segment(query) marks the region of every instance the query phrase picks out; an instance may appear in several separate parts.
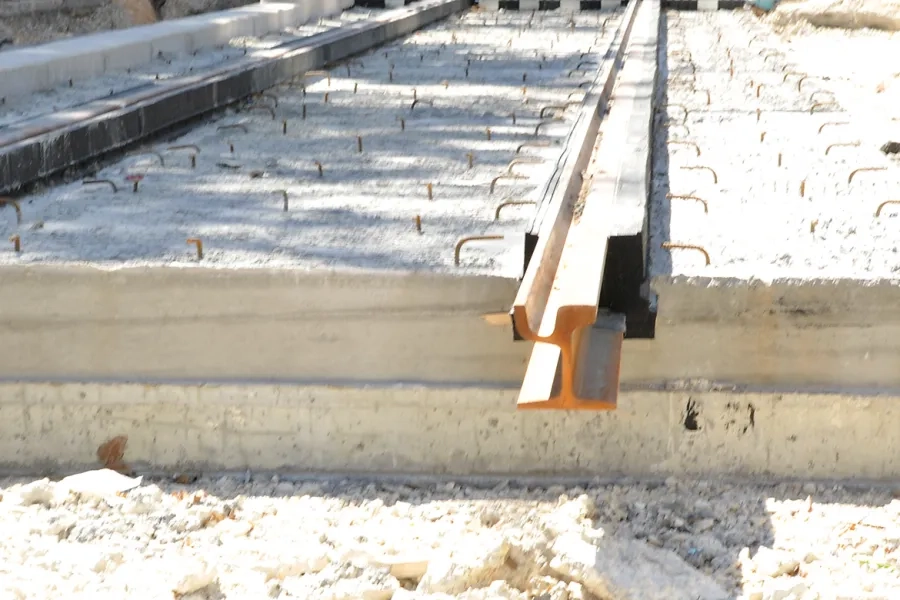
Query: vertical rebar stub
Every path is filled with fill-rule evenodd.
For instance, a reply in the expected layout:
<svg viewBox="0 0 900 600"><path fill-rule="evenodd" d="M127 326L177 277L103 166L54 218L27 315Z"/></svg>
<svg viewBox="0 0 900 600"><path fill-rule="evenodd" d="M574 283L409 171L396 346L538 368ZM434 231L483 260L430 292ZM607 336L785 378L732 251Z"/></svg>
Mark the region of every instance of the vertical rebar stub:
<svg viewBox="0 0 900 600"><path fill-rule="evenodd" d="M197 258L199 260L203 260L203 243L201 239L197 238L188 238L186 241L188 245L195 245Z"/></svg>

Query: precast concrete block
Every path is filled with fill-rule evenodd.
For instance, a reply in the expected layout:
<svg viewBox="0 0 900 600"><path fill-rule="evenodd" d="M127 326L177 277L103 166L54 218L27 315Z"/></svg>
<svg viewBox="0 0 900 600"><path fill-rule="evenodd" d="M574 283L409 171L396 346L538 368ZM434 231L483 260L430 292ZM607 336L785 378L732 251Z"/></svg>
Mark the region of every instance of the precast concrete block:
<svg viewBox="0 0 900 600"><path fill-rule="evenodd" d="M151 58L156 59L160 53L165 55L188 54L195 50L193 35L203 28L202 24L194 22L189 19L159 23L160 27L150 41L151 49Z"/></svg>

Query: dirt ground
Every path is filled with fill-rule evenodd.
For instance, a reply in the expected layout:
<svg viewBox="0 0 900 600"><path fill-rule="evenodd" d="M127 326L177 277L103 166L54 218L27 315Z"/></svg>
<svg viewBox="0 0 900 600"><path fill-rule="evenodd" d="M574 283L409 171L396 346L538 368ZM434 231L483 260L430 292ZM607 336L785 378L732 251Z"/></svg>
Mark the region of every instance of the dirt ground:
<svg viewBox="0 0 900 600"><path fill-rule="evenodd" d="M98 9L81 12L45 12L0 19L0 51L8 50L17 46L36 44L95 32L119 29L156 22L157 15L151 0L114 0ZM159 10L163 20L172 19L214 11L223 10L249 4L251 0L165 0Z"/></svg>

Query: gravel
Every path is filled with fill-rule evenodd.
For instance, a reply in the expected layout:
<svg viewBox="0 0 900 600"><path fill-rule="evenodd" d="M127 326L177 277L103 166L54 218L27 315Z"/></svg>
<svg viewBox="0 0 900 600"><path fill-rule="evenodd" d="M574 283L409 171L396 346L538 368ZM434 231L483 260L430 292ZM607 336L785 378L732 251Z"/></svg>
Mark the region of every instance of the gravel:
<svg viewBox="0 0 900 600"><path fill-rule="evenodd" d="M575 120L584 82L597 75L621 14L605 15L578 14L573 29L568 15L546 13L532 19L530 13L484 16L471 12L440 23L332 69L328 77L319 74L272 91L275 96L257 102L274 110L232 111L170 143L200 147L193 169L186 154L166 152L164 166L153 156L130 157L95 173L118 184L120 193L75 182L21 198L22 222L10 210L0 214L0 236L21 235L22 253L0 253L0 264L87 263L107 268L146 265L202 266L216 268L325 268L469 272L518 276L522 268L523 234L534 205L508 205L497 219L496 207L505 200L532 201L553 170ZM454 246L461 236L501 234L505 238L467 245L455 266ZM204 258L197 262L185 239L203 239ZM124 179L131 175L143 176L137 194ZM557 121L540 115L544 106L556 106ZM500 178L492 192L491 180L511 171L517 178Z"/></svg>
<svg viewBox="0 0 900 600"><path fill-rule="evenodd" d="M894 279L900 269L900 230L890 224L900 212L890 204L878 219L874 216L880 202L894 198L900 171L898 158L885 155L879 148L900 134L900 86L896 85L896 62L872 58L900 55L900 39L886 32L829 30L807 27L776 31L769 23L757 21L748 11L669 12L666 49L667 105L658 117L652 202L651 267L655 276L672 276L799 280L846 278L864 280ZM665 241L701 246L710 256L709 266L700 251L689 249L662 250ZM860 167L879 170L858 172L850 182L851 173ZM667 199L667 194L700 198Z"/></svg>
<svg viewBox="0 0 900 600"><path fill-rule="evenodd" d="M487 490L448 482L422 485L328 480L294 482L274 476L202 477L191 485L176 485L169 480L130 478L105 469L59 480L0 479L0 598L114 598L126 593L135 598L233 598L534 599L653 599L740 598L748 600L897 598L900 593L900 502L889 489L855 489L812 483L760 485L668 480L664 483L601 485L579 488L501 483Z"/></svg>

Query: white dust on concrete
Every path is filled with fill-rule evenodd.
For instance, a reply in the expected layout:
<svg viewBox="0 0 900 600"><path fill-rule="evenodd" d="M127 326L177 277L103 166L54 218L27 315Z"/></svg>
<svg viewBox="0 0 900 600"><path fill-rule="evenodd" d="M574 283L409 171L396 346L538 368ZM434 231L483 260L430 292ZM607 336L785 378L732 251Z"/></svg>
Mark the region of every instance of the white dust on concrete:
<svg viewBox="0 0 900 600"><path fill-rule="evenodd" d="M893 225L900 211L889 204L878 218L874 215L882 201L893 199L900 176L899 162L879 149L888 141L900 138L900 112L896 85L880 85L891 65L870 55L876 45L884 56L900 56L900 38L892 39L888 33L812 29L803 35L780 35L746 11L710 13L668 12L666 105L657 119L652 206L651 266L654 276L690 276L770 280L849 279L876 280L897 278L900 270L900 230ZM698 249L661 249L662 242L700 246L709 253L710 266ZM694 198L666 198L667 194Z"/></svg>
<svg viewBox="0 0 900 600"><path fill-rule="evenodd" d="M449 483L416 485L312 481L294 483L274 476L203 478L190 485L127 478L108 470L75 475L58 482L47 480L0 480L0 598L189 598L194 599L265 598L423 600L728 600L894 599L900 591L900 502L887 490L854 491L820 484L738 485L668 480L663 484L602 485L572 488L500 484L486 490Z"/></svg>
<svg viewBox="0 0 900 600"><path fill-rule="evenodd" d="M263 98L257 104L273 107L275 119L264 109L229 114L171 143L197 145L201 150L193 170L186 154L165 152L165 167L151 156L129 158L96 173L97 178L114 180L121 191L76 182L21 199L23 222L17 226L14 213L0 215L0 236L21 235L22 253L0 253L3 264L48 263L87 263L104 268L166 264L178 266L429 270L519 275L523 262L523 233L535 206L508 205L496 219L496 207L503 201L533 200L555 167L574 121L589 73L569 73L593 58L598 71L615 28L616 17L598 32L596 15L575 15L576 29L570 29L568 15L543 13L529 25L530 13L484 17L471 13L439 24L332 69L329 80L320 74L273 91L278 100ZM504 235L504 239L473 243L462 249L460 268L454 265L454 244L469 235ZM186 239L203 239L205 256L198 263ZM131 173L144 176L136 194L124 179ZM500 179L491 193L491 180L510 172L517 177ZM536 137L535 127L555 114L560 118L544 124ZM541 119L542 106L559 107Z"/></svg>

